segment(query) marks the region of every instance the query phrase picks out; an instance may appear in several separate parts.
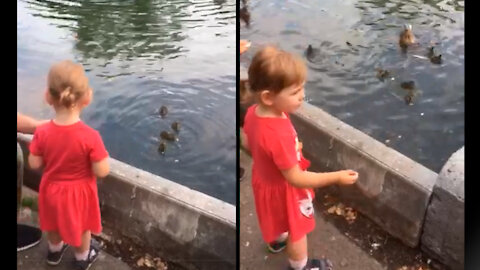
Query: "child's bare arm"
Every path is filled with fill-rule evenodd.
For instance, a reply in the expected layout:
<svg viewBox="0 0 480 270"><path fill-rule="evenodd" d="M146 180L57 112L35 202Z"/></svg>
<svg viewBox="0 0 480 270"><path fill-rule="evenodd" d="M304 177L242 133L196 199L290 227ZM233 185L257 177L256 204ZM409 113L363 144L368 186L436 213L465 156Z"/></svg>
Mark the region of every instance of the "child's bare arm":
<svg viewBox="0 0 480 270"><path fill-rule="evenodd" d="M108 157L100 161L96 162L92 162L92 169L94 173L97 177L102 178L106 177L109 173L110 169L109 168Z"/></svg>
<svg viewBox="0 0 480 270"><path fill-rule="evenodd" d="M322 173L318 173L306 171L301 170L299 166L297 165L293 167L293 168L281 171L286 180L292 185L299 188L316 188L330 185L335 184L341 184L346 185L355 183L358 177L358 173L354 171L350 170L345 170L333 172Z"/></svg>
<svg viewBox="0 0 480 270"><path fill-rule="evenodd" d="M43 160L42 156L37 156L30 153L28 159L29 167L34 170L39 169L41 168L43 164Z"/></svg>

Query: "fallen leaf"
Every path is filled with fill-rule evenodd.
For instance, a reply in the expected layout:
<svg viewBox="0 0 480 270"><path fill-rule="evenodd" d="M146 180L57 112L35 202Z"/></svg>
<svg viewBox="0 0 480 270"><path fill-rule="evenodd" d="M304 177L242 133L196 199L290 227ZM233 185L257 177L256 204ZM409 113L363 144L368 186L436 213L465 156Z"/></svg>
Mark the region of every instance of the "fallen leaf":
<svg viewBox="0 0 480 270"><path fill-rule="evenodd" d="M333 214L335 212L336 208L336 206L333 206L331 207L326 211L330 214Z"/></svg>
<svg viewBox="0 0 480 270"><path fill-rule="evenodd" d="M139 266L139 267L144 265L144 261L145 261L143 257L142 257L138 260L137 261L137 266Z"/></svg>

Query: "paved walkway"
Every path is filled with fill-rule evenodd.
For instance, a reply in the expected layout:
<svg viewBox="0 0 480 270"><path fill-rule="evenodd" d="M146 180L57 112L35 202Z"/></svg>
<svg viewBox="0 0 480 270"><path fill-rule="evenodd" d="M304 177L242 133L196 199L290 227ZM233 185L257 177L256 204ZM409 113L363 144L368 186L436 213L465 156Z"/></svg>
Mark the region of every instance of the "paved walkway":
<svg viewBox="0 0 480 270"><path fill-rule="evenodd" d="M51 266L46 263L47 241L45 233L39 245L23 251L17 252L17 270L69 270L73 269L72 264L74 257L73 248L69 247L64 256L60 264L56 266ZM131 268L125 263L102 250L99 255L96 262L88 270L131 270ZM38 220L36 212L25 211L21 211L20 220L21 223L27 224L38 227ZM37 198L37 193L25 187L22 191L22 197Z"/></svg>
<svg viewBox="0 0 480 270"><path fill-rule="evenodd" d="M73 248L69 247L64 256L60 264L56 266L47 265L46 261L47 243L45 234L42 240L37 246L23 251L17 252L17 269L20 270L69 270L73 269L72 264L73 258L74 260ZM97 260L88 270L131 270L130 267L120 260L108 254L104 251L101 251Z"/></svg>

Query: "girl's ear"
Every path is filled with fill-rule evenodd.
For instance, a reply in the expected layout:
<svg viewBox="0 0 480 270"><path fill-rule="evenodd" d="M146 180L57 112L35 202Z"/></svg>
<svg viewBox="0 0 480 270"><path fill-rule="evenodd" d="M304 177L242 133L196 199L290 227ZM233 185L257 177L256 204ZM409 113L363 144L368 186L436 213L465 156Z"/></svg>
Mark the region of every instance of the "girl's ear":
<svg viewBox="0 0 480 270"><path fill-rule="evenodd" d="M82 106L88 106L91 102L93 98L93 92L91 88L89 88L85 96L84 97L84 101L82 102Z"/></svg>
<svg viewBox="0 0 480 270"><path fill-rule="evenodd" d="M268 106L271 106L273 104L274 98L274 93L269 90L264 90L260 92L260 101L264 104Z"/></svg>
<svg viewBox="0 0 480 270"><path fill-rule="evenodd" d="M48 104L52 106L53 104L53 99L50 93L49 92L48 87L45 91L45 92L44 96L47 103Z"/></svg>

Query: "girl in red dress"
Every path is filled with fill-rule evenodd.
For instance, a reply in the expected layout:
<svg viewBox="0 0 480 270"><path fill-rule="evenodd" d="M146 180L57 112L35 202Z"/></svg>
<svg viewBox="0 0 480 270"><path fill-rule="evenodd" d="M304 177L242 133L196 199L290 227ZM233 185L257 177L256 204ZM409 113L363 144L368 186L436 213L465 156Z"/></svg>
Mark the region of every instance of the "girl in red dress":
<svg viewBox="0 0 480 270"><path fill-rule="evenodd" d="M291 270L310 269L325 270L333 268L329 260L308 259L306 234L312 231L315 226L314 211L312 201L314 194L312 189L333 184L353 184L359 175L354 171L348 170L325 173L317 173L305 171L311 163L302 156L301 145L288 114L298 109L304 100L304 84L306 76L306 67L301 60L286 52L272 47L265 47L254 56L248 71L249 85L257 103L249 108L245 117L242 137L242 143L251 152L253 161L252 172L252 185L259 224L264 240L268 243L275 242L281 235L288 235L286 242L287 252Z"/></svg>
<svg viewBox="0 0 480 270"><path fill-rule="evenodd" d="M40 229L47 232L48 244L47 263L53 265L60 263L62 256L69 245L75 248L75 269L87 270L98 256L99 248L92 242L91 233L98 234L102 231L96 177L104 177L109 173L108 154L99 133L80 120L80 114L83 109L90 104L93 94L82 66L69 61L63 61L52 65L48 75L48 84L45 96L47 103L55 109L55 117L50 121L37 127L30 145L29 165L33 169L44 168L39 190L39 213Z"/></svg>

